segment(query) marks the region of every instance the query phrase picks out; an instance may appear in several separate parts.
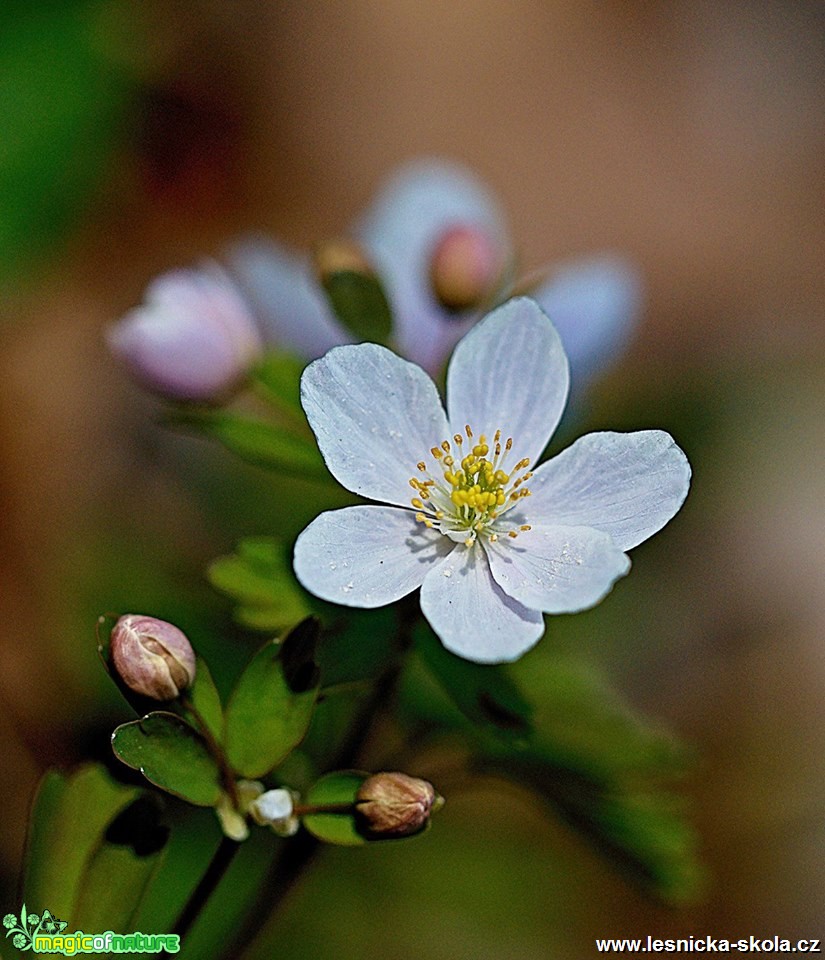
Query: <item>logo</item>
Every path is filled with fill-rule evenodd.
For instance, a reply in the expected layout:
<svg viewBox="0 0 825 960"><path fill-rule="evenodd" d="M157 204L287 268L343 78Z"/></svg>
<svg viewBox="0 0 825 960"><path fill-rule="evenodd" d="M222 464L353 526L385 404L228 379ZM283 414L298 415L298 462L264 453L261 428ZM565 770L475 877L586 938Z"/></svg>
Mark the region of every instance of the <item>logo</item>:
<svg viewBox="0 0 825 960"><path fill-rule="evenodd" d="M4 915L3 922L7 938L11 937L13 946L21 950L41 954L61 954L65 956L101 953L137 953L154 954L162 952L177 953L180 948L180 937L174 934L145 934L137 931L127 934L118 934L111 931L95 934L89 934L82 931L66 932L67 921L57 919L48 909L41 914L29 913L24 903L19 919L12 913Z"/></svg>

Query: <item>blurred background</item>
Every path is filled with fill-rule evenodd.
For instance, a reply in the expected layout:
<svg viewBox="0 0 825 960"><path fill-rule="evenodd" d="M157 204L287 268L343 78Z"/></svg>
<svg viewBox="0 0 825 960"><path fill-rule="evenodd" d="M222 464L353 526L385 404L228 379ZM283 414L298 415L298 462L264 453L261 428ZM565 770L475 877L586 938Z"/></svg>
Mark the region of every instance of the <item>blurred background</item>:
<svg viewBox="0 0 825 960"><path fill-rule="evenodd" d="M462 161L499 193L525 268L607 249L633 257L647 278L647 307L632 349L596 387L583 428L668 428L695 467L692 495L666 534L634 552L634 573L594 612L552 621L543 645L573 653L603 672L633 706L668 725L696 748L697 765L686 786L711 877L705 901L682 911L669 911L643 898L531 799L514 788L482 780L453 796L428 837L406 846L326 853L271 932L280 957L355 957L417 952L435 958L589 957L596 936L821 936L825 886L825 369L825 9L819 2L637 2L358 0L339 2L47 0L36 5L6 0L0 24L0 304L0 518L0 892L12 909L30 798L42 770L105 754L109 728L126 717L95 661L95 616L139 607L185 623L229 674L255 641L231 626L228 606L205 583L202 568L244 533L296 534L307 516L259 505L265 480L204 443L159 427L159 406L126 381L104 350L102 329L141 300L146 283L159 272L216 255L237 234L256 228L303 247L341 233L395 165L423 154ZM227 643L214 642L214 623L223 623Z"/></svg>

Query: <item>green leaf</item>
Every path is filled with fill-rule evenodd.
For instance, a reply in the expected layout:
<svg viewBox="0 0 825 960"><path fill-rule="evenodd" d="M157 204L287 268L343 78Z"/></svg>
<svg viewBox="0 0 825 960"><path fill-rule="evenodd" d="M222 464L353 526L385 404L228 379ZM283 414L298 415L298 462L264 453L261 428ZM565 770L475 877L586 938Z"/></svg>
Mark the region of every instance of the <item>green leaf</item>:
<svg viewBox="0 0 825 960"><path fill-rule="evenodd" d="M302 422L306 422L300 400L300 379L305 365L304 361L290 354L268 350L257 364L251 374L253 381L260 386L267 397L277 408L299 416Z"/></svg>
<svg viewBox="0 0 825 960"><path fill-rule="evenodd" d="M238 542L236 553L216 559L208 568L207 575L211 585L239 602L234 614L237 621L247 627L270 632L282 630L306 617L310 611L304 594L296 582L284 545L273 538L251 537Z"/></svg>
<svg viewBox="0 0 825 960"><path fill-rule="evenodd" d="M515 665L513 673L529 678L538 691L534 733L513 741L491 737L484 738L475 761L475 768L520 782L537 791L559 814L640 885L667 902L684 902L695 898L701 886L702 872L696 853L697 841L685 815L685 803L671 785L687 764L687 750L666 733L650 726L628 708L607 685L581 664L566 658L534 658L532 663Z"/></svg>
<svg viewBox="0 0 825 960"><path fill-rule="evenodd" d="M317 781L309 790L304 803L309 806L346 805L354 804L358 790L370 774L358 771L341 771L328 774ZM320 840L337 845L350 846L360 846L369 842L357 830L354 813L319 813L303 816L302 821L306 829Z"/></svg>
<svg viewBox="0 0 825 960"><path fill-rule="evenodd" d="M109 823L101 843L88 859L72 917L74 927L85 930L113 930L130 931L140 903L138 892L143 893L157 872L166 846L169 831L159 824L160 811L156 798L144 794L135 800Z"/></svg>
<svg viewBox="0 0 825 960"><path fill-rule="evenodd" d="M392 314L385 292L377 276L373 274L344 270L329 273L321 280L334 312L339 320L357 339L385 343L392 332Z"/></svg>
<svg viewBox="0 0 825 960"><path fill-rule="evenodd" d="M113 750L121 761L142 773L151 783L197 806L214 806L220 795L220 778L218 766L208 749L204 740L186 721L172 713L156 711L140 719L117 727L112 735Z"/></svg>
<svg viewBox="0 0 825 960"><path fill-rule="evenodd" d="M199 655L196 659L196 670L194 683L186 692L181 701L183 707L196 721L196 726L201 719L213 737L219 741L222 735L224 719L222 706L219 694L206 663ZM195 711L196 715L189 710L187 704L191 704Z"/></svg>
<svg viewBox="0 0 825 960"><path fill-rule="evenodd" d="M421 622L415 629L415 651L463 715L479 729L501 736L522 737L531 732L533 719L533 708L504 666L474 664L447 651L429 627Z"/></svg>
<svg viewBox="0 0 825 960"><path fill-rule="evenodd" d="M231 696L226 710L225 739L227 754L233 769L247 778L258 778L272 770L300 743L309 727L319 690L319 673L315 660L315 651L320 632L319 622L313 618L307 618L290 632L281 644L269 642L252 660L240 678Z"/></svg>
<svg viewBox="0 0 825 960"><path fill-rule="evenodd" d="M524 784L535 790L570 824L585 836L635 882L666 902L683 903L695 900L702 887L703 874L697 855L698 841L685 815L684 802L678 795L649 780L598 777L590 771L559 763L555 747L539 740L516 750L504 751L493 748L475 760L474 767L484 773L493 773Z"/></svg>
<svg viewBox="0 0 825 960"><path fill-rule="evenodd" d="M167 832L158 826L156 814L150 829L145 815L138 832L127 829L135 822L135 811L149 800L143 791L115 783L101 767L89 766L80 769L68 778L54 772L45 775L38 790L30 820L24 893L26 902L42 911L48 909L57 918L70 921L72 928L80 927L85 920L88 890L94 887L97 892L97 909L106 919L99 929L109 929L127 920L140 898L165 846ZM109 884L101 882L104 874Z"/></svg>
<svg viewBox="0 0 825 960"><path fill-rule="evenodd" d="M168 418L172 426L190 427L217 440L229 450L247 462L291 476L315 478L328 478L328 472L318 449L310 438L299 437L276 424L243 416L223 410L178 410Z"/></svg>

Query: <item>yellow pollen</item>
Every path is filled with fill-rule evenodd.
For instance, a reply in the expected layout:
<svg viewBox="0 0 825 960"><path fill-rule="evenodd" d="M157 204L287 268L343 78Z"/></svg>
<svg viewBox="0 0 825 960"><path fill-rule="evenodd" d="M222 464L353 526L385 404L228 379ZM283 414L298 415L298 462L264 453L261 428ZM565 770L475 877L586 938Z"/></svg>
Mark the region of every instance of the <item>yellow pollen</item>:
<svg viewBox="0 0 825 960"><path fill-rule="evenodd" d="M526 524L520 526L520 530L523 531L529 531L532 529L531 525Z"/></svg>
<svg viewBox="0 0 825 960"><path fill-rule="evenodd" d="M416 521L423 522L426 520L425 514L421 513L423 512L419 512L415 514L415 516Z"/></svg>
<svg viewBox="0 0 825 960"><path fill-rule="evenodd" d="M513 531L508 531L508 536L513 539L516 539L518 535L517 533Z"/></svg>
<svg viewBox="0 0 825 960"><path fill-rule="evenodd" d="M514 472L526 468L529 464L529 458L524 458L517 463L513 469Z"/></svg>
<svg viewBox="0 0 825 960"><path fill-rule="evenodd" d="M421 499L417 498L413 498L411 501L412 506L413 506L420 510L423 509L424 505Z"/></svg>

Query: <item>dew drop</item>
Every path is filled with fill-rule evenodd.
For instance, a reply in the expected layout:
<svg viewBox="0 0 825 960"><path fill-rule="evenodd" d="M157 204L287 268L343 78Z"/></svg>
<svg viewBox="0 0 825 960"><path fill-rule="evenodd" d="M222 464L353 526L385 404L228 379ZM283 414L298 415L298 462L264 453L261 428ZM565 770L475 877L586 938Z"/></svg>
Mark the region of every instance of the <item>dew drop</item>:
<svg viewBox="0 0 825 960"><path fill-rule="evenodd" d="M453 572L453 568L447 568L443 571L443 575L448 578L452 576Z"/></svg>
<svg viewBox="0 0 825 960"><path fill-rule="evenodd" d="M329 562L329 568L332 572L333 571L337 569L337 563L333 562Z"/></svg>
<svg viewBox="0 0 825 960"><path fill-rule="evenodd" d="M351 592L354 588L354 583L351 581L346 584L342 586L342 592L347 593Z"/></svg>

